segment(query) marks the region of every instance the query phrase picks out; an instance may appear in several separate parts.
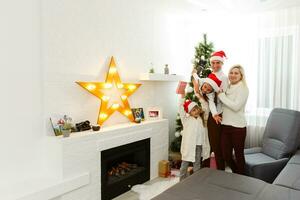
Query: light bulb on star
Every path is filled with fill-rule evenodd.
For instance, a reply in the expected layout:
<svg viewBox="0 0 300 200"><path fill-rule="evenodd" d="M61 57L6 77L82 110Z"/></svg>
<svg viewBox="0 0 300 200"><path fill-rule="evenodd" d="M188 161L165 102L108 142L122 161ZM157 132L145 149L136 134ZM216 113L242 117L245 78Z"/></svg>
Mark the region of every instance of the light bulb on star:
<svg viewBox="0 0 300 200"><path fill-rule="evenodd" d="M133 90L137 87L134 85L129 85L128 88L129 90Z"/></svg>
<svg viewBox="0 0 300 200"><path fill-rule="evenodd" d="M113 110L114 109L118 109L119 108L119 104L116 103L112 105Z"/></svg>
<svg viewBox="0 0 300 200"><path fill-rule="evenodd" d="M117 86L120 90L121 89L125 86L122 84L117 84Z"/></svg>
<svg viewBox="0 0 300 200"><path fill-rule="evenodd" d="M121 99L124 100L128 97L125 95L121 95Z"/></svg>
<svg viewBox="0 0 300 200"><path fill-rule="evenodd" d="M97 87L95 85L91 84L87 86L87 89L89 90L93 90Z"/></svg>
<svg viewBox="0 0 300 200"><path fill-rule="evenodd" d="M100 98L104 101L107 101L111 98L108 96L103 96Z"/></svg>
<svg viewBox="0 0 300 200"><path fill-rule="evenodd" d="M104 85L104 89L105 87L107 89L112 87L112 84L110 83L105 83Z"/></svg>

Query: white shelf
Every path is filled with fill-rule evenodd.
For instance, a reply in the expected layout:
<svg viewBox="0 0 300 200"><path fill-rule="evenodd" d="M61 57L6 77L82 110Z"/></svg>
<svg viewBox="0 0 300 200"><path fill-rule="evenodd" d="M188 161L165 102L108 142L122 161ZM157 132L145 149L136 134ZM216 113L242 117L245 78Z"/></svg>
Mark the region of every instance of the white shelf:
<svg viewBox="0 0 300 200"><path fill-rule="evenodd" d="M178 81L181 81L186 79L185 77L181 75L169 74L150 73L143 73L141 74L140 75L139 80L142 81L170 81L168 82L176 81L174 82Z"/></svg>

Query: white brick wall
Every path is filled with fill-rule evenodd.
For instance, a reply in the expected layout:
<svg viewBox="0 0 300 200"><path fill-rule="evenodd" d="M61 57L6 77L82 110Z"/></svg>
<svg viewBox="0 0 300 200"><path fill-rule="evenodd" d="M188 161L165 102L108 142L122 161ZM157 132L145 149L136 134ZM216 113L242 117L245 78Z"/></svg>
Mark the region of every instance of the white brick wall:
<svg viewBox="0 0 300 200"><path fill-rule="evenodd" d="M96 200L101 199L101 179L100 175L101 169L100 157L101 151L122 145L127 144L151 137L150 148L151 148L150 163L150 180L158 176L158 163L160 160L168 158L168 120L164 119L160 120L152 121L146 121L140 124L127 123L105 128L97 132L91 132L75 133L69 138L58 138L59 142L62 147L62 175L64 179L75 176L82 173L89 172L90 174L90 184L86 186L65 194L57 199L61 200Z"/></svg>

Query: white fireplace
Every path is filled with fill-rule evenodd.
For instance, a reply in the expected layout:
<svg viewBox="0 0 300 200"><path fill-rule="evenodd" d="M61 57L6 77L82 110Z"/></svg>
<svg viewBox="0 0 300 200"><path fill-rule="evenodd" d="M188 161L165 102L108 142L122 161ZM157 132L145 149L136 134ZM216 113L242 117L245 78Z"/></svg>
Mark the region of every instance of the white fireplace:
<svg viewBox="0 0 300 200"><path fill-rule="evenodd" d="M101 151L150 138L150 180L158 176L158 161L168 158L168 140L169 136L168 129L168 120L162 119L152 121L146 121L139 124L131 123L126 123L104 128L97 132L89 131L71 134L69 138L56 137L51 139L52 149L56 149L56 155L53 159L57 163L54 165L61 176L62 180L70 180L69 185L70 191L62 189L61 194L54 196L56 200L101 200L101 166ZM72 183L76 184L72 187Z"/></svg>

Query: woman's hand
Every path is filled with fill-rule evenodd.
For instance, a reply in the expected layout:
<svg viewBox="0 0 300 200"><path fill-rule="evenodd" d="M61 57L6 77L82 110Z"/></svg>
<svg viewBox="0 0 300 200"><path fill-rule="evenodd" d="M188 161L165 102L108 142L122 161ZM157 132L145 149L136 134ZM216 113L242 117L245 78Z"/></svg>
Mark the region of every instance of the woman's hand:
<svg viewBox="0 0 300 200"><path fill-rule="evenodd" d="M217 124L221 124L222 119L223 118L218 115L214 115L213 117L216 123Z"/></svg>
<svg viewBox="0 0 300 200"><path fill-rule="evenodd" d="M224 92L223 89L220 89L217 93L216 91L217 95L219 95L219 94Z"/></svg>

